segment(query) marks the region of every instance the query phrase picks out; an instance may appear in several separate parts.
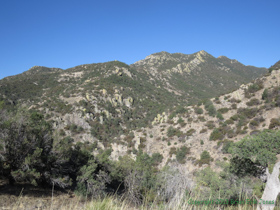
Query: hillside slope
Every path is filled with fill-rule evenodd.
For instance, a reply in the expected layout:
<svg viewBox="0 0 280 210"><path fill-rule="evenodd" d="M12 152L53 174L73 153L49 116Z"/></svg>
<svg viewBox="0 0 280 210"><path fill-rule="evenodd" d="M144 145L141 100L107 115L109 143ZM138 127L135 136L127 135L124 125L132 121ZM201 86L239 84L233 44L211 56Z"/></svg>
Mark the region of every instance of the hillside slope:
<svg viewBox="0 0 280 210"><path fill-rule="evenodd" d="M164 52L154 54L129 66L124 63L117 61L102 63L81 65L64 70L57 68L51 68L36 66L19 75L5 78L0 81L0 97L12 104L40 110L48 120L52 122L54 127L62 137L69 136L77 141L98 141L103 148L119 142L121 134L128 135L132 131L140 128L149 126L157 115L168 112L175 109L177 113L181 112L187 104L193 104L199 100L214 97L238 87L242 84L250 81L265 72L267 69L241 65L239 62L223 57L215 58L204 51L188 55L178 53L172 54Z"/></svg>
<svg viewBox="0 0 280 210"><path fill-rule="evenodd" d="M163 166L168 163L172 165L180 163L188 173L193 174L203 166L209 165L214 169L219 170L216 164L219 162L228 161L231 157L228 150L231 143L239 141L247 135L253 135L265 129L280 129L280 71L275 67L271 73L257 79L252 82L245 85L241 85L236 91L216 97L193 106L189 106L180 112L171 112L164 115L158 115L154 120L152 126L133 132L132 145L137 150L142 149L149 154L158 153L162 154L164 158L161 166ZM116 159L119 155L124 155L126 151L130 149L128 146L119 147L115 146L113 156ZM201 156L206 150L209 154L208 159L201 159ZM183 157L178 156L182 150L183 147L185 151ZM128 137L123 137L124 142Z"/></svg>
<svg viewBox="0 0 280 210"><path fill-rule="evenodd" d="M232 60L224 56L216 58L204 51L200 51L190 55L179 53L172 54L165 52L156 53L148 56L143 60L137 62L131 66L135 67L137 71L143 72L143 71L150 75L150 80L152 80L168 91L172 91L177 95L187 98L192 101L196 101L199 99L213 97L237 88L241 84L246 83L256 78L265 72L265 68L258 68L251 66L246 66L240 63L236 60Z"/></svg>

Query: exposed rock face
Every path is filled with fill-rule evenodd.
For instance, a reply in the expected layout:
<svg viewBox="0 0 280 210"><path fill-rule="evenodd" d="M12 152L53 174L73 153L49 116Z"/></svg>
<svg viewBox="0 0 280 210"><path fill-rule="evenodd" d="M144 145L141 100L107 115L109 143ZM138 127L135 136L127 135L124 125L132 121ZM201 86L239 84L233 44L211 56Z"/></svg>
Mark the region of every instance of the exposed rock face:
<svg viewBox="0 0 280 210"><path fill-rule="evenodd" d="M91 102L92 101L95 99L94 96L93 96L88 93L86 93L86 99Z"/></svg>
<svg viewBox="0 0 280 210"><path fill-rule="evenodd" d="M261 199L259 200L259 204L257 208L257 210L272 210L274 209L277 197L280 192L279 172L280 166L280 161L274 165L273 172L270 174L267 167L267 170L266 168L267 180L266 185Z"/></svg>
<svg viewBox="0 0 280 210"><path fill-rule="evenodd" d="M157 114L157 115L154 119L152 123L152 125L154 125L158 123L162 123L167 121L168 117L164 111L162 114Z"/></svg>
<svg viewBox="0 0 280 210"><path fill-rule="evenodd" d="M123 102L125 105L126 106L130 108L133 104L134 100L132 97L128 97L128 98L123 100Z"/></svg>
<svg viewBox="0 0 280 210"><path fill-rule="evenodd" d="M158 53L147 56L144 60L137 61L134 65L137 66L147 66L151 67L151 70L157 71L157 68L160 68L167 63L178 63L177 65L172 68L170 68L168 72L173 72L184 73L182 72L190 73L191 71L196 69L201 63L205 62L205 57L210 56L209 54L204 51L200 51L194 55L187 55L179 53L172 54L165 52Z"/></svg>

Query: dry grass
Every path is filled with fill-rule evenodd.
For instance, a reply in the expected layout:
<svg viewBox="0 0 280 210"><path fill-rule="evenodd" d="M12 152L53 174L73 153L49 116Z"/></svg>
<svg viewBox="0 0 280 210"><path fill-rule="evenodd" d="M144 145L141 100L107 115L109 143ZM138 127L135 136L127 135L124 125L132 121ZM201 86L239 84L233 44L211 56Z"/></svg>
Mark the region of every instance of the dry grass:
<svg viewBox="0 0 280 210"><path fill-rule="evenodd" d="M190 204L188 200L199 200L199 197L184 199L178 197L178 199L167 203L158 202L156 198L152 203L145 203L141 206L136 207L126 200L127 199L114 196L110 196L100 199L87 199L77 196L72 192L54 190L50 188L44 189L35 187L31 185L18 185L12 187L6 184L2 184L0 187L0 209L11 210L18 210L22 209L27 210L35 209L54 210L72 210L76 209L87 210L145 210L153 209L158 210L180 210L184 209L197 210L246 210L252 210L256 209L256 206L250 206L246 204L229 207L215 205L211 204L207 205L200 205Z"/></svg>
<svg viewBox="0 0 280 210"><path fill-rule="evenodd" d="M136 207L132 205L127 201L113 196L102 198L104 199L98 199L86 200L74 195L74 196L66 193L61 195L49 196L37 197L25 195L22 194L18 196L6 197L6 203L1 203L1 209L14 210L23 209L25 210L30 209L59 210L57 209L66 210L72 210L76 209L87 210L136 210L147 210L151 209L160 210L180 210L185 209L198 210L202 209L203 210L250 210L256 209L256 206L243 205L239 205L234 207L216 206L210 204L208 205L199 205L189 204L188 200L183 200L176 203L172 203L158 204L155 200L155 202ZM1 202L4 198L3 195L0 195ZM196 200L195 198L192 200Z"/></svg>

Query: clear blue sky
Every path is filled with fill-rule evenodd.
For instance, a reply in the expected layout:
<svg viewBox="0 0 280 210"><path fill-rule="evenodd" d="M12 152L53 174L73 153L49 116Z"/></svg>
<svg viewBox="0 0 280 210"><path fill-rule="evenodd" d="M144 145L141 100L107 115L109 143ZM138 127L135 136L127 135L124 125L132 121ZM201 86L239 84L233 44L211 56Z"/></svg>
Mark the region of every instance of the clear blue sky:
<svg viewBox="0 0 280 210"><path fill-rule="evenodd" d="M138 1L134 0L106 0L100 1L90 0L0 0L0 78L21 73L36 65L51 67L59 67L64 69L86 63L93 63L117 60L130 64L144 58L150 54L162 51L166 51L171 53L178 52L189 54L202 50L206 51L216 57L224 55L232 59L236 59L246 65L252 65L260 67L269 67L280 59L280 0L185 0L181 1L149 0Z"/></svg>

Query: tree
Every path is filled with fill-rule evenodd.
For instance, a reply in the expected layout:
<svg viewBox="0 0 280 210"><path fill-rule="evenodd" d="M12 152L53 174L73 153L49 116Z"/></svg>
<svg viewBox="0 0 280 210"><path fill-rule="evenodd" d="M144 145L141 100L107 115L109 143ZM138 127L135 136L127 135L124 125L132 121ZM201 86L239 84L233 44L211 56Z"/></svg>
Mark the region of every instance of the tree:
<svg viewBox="0 0 280 210"><path fill-rule="evenodd" d="M87 163L82 166L78 173L79 176L77 177L78 185L78 192L84 195L91 195L92 197L96 197L102 195L107 189L107 185L111 183L112 179L111 175L112 165L111 161L109 159L110 153L111 155L111 150L109 149L104 151L95 158L92 156Z"/></svg>
<svg viewBox="0 0 280 210"><path fill-rule="evenodd" d="M1 142L2 148L0 152L2 157L1 165L2 173L9 178L10 185L17 181L27 181L33 184L37 184L39 182L44 182L45 176L42 175L46 170L49 159L53 141L51 132L50 125L43 120L43 116L34 112L32 114L25 112L18 112L14 118L10 117L7 121L1 122L0 131L2 135Z"/></svg>
<svg viewBox="0 0 280 210"><path fill-rule="evenodd" d="M235 143L230 150L233 156L233 158L237 158L245 162L251 161L252 164L232 164L232 170L236 172L240 171L239 167L243 167L249 166L251 171L254 171L258 169L263 169L263 170L267 176L267 182L260 203L261 203L258 209L273 209L274 207L277 196L280 192L279 171L280 165L280 161L276 162L277 158L276 155L280 153L280 130L276 131L266 130L254 136L250 136L246 137L239 142ZM272 173L270 173L268 169L270 165L274 165ZM263 203L264 200L267 203Z"/></svg>
<svg viewBox="0 0 280 210"><path fill-rule="evenodd" d="M63 188L71 186L73 181L75 182L77 175L77 173L81 166L88 162L88 155L83 153L81 147L78 145L74 145L70 138L60 139L56 142L53 137L51 125L45 121L43 115L36 112L20 110L10 114L5 113L5 119L0 122L0 171L3 176L9 179L9 183L22 182L30 183L34 185L55 185Z"/></svg>
<svg viewBox="0 0 280 210"><path fill-rule="evenodd" d="M153 201L156 197L156 177L157 171L155 165L157 161L155 163L155 156L151 157L146 153L144 153L140 150L136 157L136 160L133 160L130 156L125 156L121 157L119 161L115 163L116 167L113 173L113 177L119 177L119 180L123 180L127 198L134 203L140 204L144 201L148 202Z"/></svg>
<svg viewBox="0 0 280 210"><path fill-rule="evenodd" d="M262 94L262 100L266 100L268 97L268 89L264 89L264 90Z"/></svg>

